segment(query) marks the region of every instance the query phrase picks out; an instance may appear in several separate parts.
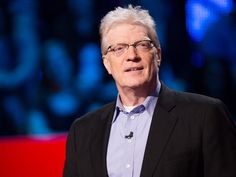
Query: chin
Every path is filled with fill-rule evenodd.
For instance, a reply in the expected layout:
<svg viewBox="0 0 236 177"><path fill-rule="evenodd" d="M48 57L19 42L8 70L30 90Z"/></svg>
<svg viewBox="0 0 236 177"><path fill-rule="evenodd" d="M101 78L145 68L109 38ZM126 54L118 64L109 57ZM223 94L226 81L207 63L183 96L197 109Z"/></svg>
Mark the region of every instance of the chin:
<svg viewBox="0 0 236 177"><path fill-rule="evenodd" d="M145 85L145 82L133 82L135 83L131 83L127 84L127 87L135 89L136 88L140 88Z"/></svg>

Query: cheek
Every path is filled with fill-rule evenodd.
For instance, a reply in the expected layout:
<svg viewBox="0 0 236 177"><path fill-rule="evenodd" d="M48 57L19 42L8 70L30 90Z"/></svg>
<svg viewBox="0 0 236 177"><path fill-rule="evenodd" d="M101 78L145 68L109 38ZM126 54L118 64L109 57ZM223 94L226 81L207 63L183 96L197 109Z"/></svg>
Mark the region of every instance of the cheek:
<svg viewBox="0 0 236 177"><path fill-rule="evenodd" d="M148 75L151 77L153 77L154 74L155 76L158 72L158 67L159 69L158 64L157 58L153 59L153 60L149 62L148 67Z"/></svg>
<svg viewBox="0 0 236 177"><path fill-rule="evenodd" d="M154 56L150 57L149 63L148 61L147 64L150 70L155 71L153 70L157 70L158 66L158 56Z"/></svg>
<svg viewBox="0 0 236 177"><path fill-rule="evenodd" d="M121 64L117 63L111 63L110 67L111 73L113 76L114 77L118 76L118 74L119 76L122 70Z"/></svg>

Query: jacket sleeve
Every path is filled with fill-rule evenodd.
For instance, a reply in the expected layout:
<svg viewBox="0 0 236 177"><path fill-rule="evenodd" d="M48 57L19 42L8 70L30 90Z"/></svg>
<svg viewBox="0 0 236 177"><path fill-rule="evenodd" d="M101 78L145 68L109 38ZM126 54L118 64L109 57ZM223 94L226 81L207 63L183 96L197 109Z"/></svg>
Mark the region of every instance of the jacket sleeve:
<svg viewBox="0 0 236 177"><path fill-rule="evenodd" d="M206 112L205 117L203 136L203 151L204 173L204 177L236 177L236 130L235 125L231 119L230 120L230 115L227 109L223 103L219 100L214 106L209 108Z"/></svg>
<svg viewBox="0 0 236 177"><path fill-rule="evenodd" d="M67 137L66 148L66 157L64 165L63 176L64 177L79 177L78 172L77 168L76 170L77 165L76 152L76 141L75 130L74 125L72 125L69 132Z"/></svg>

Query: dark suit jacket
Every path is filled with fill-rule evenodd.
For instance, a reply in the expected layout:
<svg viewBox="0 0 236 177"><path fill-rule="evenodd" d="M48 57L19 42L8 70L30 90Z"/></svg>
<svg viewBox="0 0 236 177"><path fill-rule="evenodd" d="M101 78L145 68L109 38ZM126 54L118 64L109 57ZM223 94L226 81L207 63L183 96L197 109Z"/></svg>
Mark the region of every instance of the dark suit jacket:
<svg viewBox="0 0 236 177"><path fill-rule="evenodd" d="M162 86L154 113L145 152L141 173L141 177L236 177L236 130L234 125L227 110L221 101L216 99L200 95L173 91L162 84ZM63 177L107 177L106 160L106 153L108 142L111 123L115 107L115 101L94 112L88 113L74 122L69 132L67 143L66 157Z"/></svg>

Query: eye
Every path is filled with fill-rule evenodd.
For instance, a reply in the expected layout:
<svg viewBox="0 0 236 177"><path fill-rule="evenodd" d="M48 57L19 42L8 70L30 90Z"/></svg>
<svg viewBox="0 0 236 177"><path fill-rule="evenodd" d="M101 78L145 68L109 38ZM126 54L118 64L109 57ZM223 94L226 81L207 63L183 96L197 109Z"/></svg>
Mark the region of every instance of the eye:
<svg viewBox="0 0 236 177"><path fill-rule="evenodd" d="M151 45L150 41L142 41L138 43L137 46L138 48L143 49L148 49L152 46Z"/></svg>
<svg viewBox="0 0 236 177"><path fill-rule="evenodd" d="M120 44L116 46L113 48L114 53L115 52L119 52L122 51L127 47L124 45Z"/></svg>

